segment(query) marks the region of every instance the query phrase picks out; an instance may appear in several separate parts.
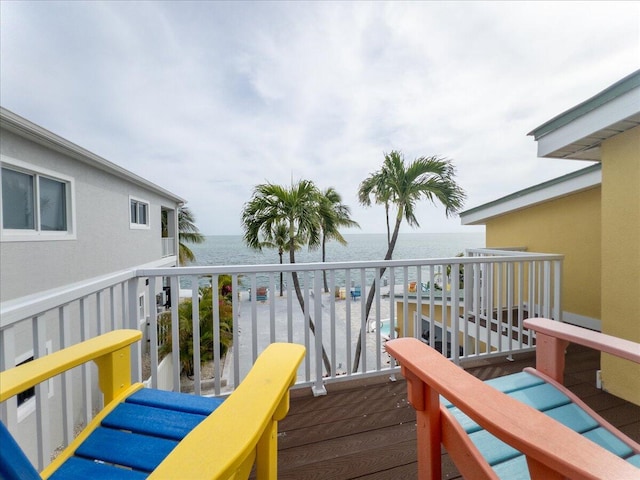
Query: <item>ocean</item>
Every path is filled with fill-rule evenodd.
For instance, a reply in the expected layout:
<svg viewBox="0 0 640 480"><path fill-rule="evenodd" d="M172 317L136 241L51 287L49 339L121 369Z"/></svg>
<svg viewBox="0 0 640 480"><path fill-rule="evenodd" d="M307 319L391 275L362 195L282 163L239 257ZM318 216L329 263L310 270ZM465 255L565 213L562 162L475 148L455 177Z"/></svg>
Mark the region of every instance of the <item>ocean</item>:
<svg viewBox="0 0 640 480"><path fill-rule="evenodd" d="M442 258L455 256L468 248L481 248L485 246L485 238L482 232L467 232L463 233L400 233L393 255L393 260L424 258ZM230 236L207 236L203 244L187 244L194 253L197 259L192 265L247 265L280 263L277 249L264 249L260 252L250 249L244 244L240 235ZM344 238L349 243L345 246L333 241L326 244L326 262L351 261L383 260L387 247L386 234L345 234ZM309 252L306 248L296 252L296 263L321 262L321 249ZM288 264L288 251L284 256L283 261Z"/></svg>

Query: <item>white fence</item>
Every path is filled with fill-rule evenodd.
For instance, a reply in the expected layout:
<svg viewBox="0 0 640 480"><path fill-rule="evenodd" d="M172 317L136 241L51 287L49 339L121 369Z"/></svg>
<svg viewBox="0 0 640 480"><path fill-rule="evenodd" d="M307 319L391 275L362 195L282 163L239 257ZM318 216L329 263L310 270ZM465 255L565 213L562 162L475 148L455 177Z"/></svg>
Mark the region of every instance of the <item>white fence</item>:
<svg viewBox="0 0 640 480"><path fill-rule="evenodd" d="M261 351L274 341L302 343L308 351L298 373L298 385L311 386L315 394L324 394L324 384L370 375L393 374L398 370L393 360L384 351L385 339L399 334L416 336L450 354L453 361L501 355L505 356L533 347L533 338L523 326L523 319L537 315L561 320L561 255L485 250L472 250L460 258L277 265L160 268L126 272L0 305L0 369L11 367L22 352L31 350L34 358L64 347L115 328L140 328L141 311L147 312L146 345L134 347L132 371L134 380L142 380L143 363L149 364L149 386L170 385L173 390L185 390L178 348L172 350L171 372L158 374L159 356L157 293L169 290L171 318L179 318L178 291L191 288L194 372L190 388L197 394L224 395L240 383ZM3 421L40 468L48 464L51 451L61 444L68 444L78 423L87 423L102 403L96 389L96 373L90 365L35 388L30 415L15 397L3 403L0 412ZM200 285L217 284L220 275L230 275L233 295L231 302L232 345L225 358L221 356L219 294L217 287L212 290L212 361L203 367L200 357ZM171 321L172 345L180 344L178 321ZM269 293L263 301L247 293L260 287L267 287ZM353 299L348 291L358 285L362 295ZM354 366L358 343L362 347L357 371ZM370 316L365 315L368 297L372 295ZM300 297L296 294L294 276L299 277ZM327 274L328 294L324 289L323 272ZM279 289L281 271L285 287ZM142 297L148 305L139 305Z"/></svg>

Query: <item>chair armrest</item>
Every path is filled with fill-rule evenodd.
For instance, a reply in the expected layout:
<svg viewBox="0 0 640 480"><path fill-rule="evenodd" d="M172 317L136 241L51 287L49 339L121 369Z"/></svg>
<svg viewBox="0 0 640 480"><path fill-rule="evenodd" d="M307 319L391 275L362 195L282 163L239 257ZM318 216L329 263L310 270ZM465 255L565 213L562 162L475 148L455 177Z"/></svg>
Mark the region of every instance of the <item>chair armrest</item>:
<svg viewBox="0 0 640 480"><path fill-rule="evenodd" d="M50 378L92 360L98 364L100 386L105 396L105 404L112 400L118 391L128 387L131 383L130 364L130 345L141 339L141 332L136 330L115 330L47 355L16 367L0 372L0 403Z"/></svg>
<svg viewBox="0 0 640 480"><path fill-rule="evenodd" d="M636 363L640 363L640 343L635 342L602 333L573 325L543 318L531 318L524 321L524 326L537 332L537 334L542 334L585 346L623 358L632 361Z"/></svg>
<svg viewBox="0 0 640 480"><path fill-rule="evenodd" d="M635 467L544 414L498 391L461 369L432 348L413 338L400 338L386 342L387 351L399 361L412 393L409 400L418 411L427 408L431 402L424 402L433 390L442 395L490 433L525 454L529 463L539 467L548 468L542 478L549 478L551 470L569 478L604 479L634 478L639 473ZM439 408L438 404L430 408Z"/></svg>
<svg viewBox="0 0 640 480"><path fill-rule="evenodd" d="M598 350L635 362L640 364L640 344L620 338L568 324L543 318L531 318L524 321L524 326L536 332L536 369L558 382L563 384L564 370L564 354L568 343L574 343Z"/></svg>
<svg viewBox="0 0 640 480"><path fill-rule="evenodd" d="M148 479L200 478L222 479L233 478L238 470L249 473L253 459L257 455L257 478L276 478L277 452L274 446L277 435L277 422L285 416L289 408L289 387L295 383L297 376L297 369L305 354L305 347L296 344L276 343L270 345L259 357L246 377L231 395L208 417L189 433L151 475ZM265 467L271 471L265 472Z"/></svg>

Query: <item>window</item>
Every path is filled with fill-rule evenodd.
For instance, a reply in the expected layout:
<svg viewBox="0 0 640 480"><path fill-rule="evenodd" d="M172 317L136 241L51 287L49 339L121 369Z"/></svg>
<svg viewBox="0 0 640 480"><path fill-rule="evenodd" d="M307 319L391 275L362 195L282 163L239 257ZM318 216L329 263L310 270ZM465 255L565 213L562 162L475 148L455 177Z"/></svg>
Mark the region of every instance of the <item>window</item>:
<svg viewBox="0 0 640 480"><path fill-rule="evenodd" d="M130 197L130 224L131 228L149 228L149 203L145 201L138 199Z"/></svg>
<svg viewBox="0 0 640 480"><path fill-rule="evenodd" d="M73 180L65 176L46 171L33 169L22 162L17 161L8 163L3 156L0 173L1 181L1 198L2 202L1 215L2 239L6 241L31 240L70 239L75 238L72 219Z"/></svg>

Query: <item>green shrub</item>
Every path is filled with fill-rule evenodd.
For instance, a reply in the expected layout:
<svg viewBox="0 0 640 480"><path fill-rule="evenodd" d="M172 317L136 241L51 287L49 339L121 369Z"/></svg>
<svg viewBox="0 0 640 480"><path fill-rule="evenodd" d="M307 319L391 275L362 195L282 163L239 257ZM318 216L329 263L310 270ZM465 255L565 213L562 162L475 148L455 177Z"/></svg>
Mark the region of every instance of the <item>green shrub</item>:
<svg viewBox="0 0 640 480"><path fill-rule="evenodd" d="M192 298L188 298L179 303L178 308L179 336L179 353L181 368L181 372L189 376L194 375ZM200 358L201 364L214 359L213 304L212 286L200 288L199 304L200 352ZM232 344L233 332L233 321L230 288L231 278L224 279L220 276L218 288L220 292L226 292L219 295L218 308L220 320L220 350L221 358ZM159 353L163 356L171 354L173 348L172 343L171 326L172 316L170 311L161 314L159 318L159 324L162 335Z"/></svg>

